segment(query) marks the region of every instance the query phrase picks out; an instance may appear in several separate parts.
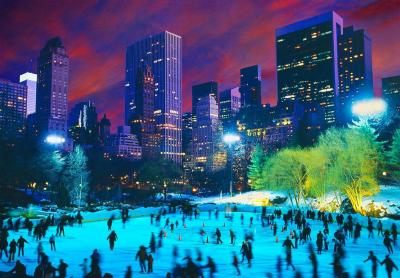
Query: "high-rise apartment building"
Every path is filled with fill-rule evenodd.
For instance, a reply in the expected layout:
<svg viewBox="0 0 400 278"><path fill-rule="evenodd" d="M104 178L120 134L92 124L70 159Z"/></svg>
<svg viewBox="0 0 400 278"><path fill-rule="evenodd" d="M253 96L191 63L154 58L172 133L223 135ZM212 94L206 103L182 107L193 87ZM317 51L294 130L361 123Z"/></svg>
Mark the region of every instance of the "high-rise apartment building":
<svg viewBox="0 0 400 278"><path fill-rule="evenodd" d="M382 96L387 103L389 110L390 114L396 113L400 113L400 75L396 76L388 77L382 79Z"/></svg>
<svg viewBox="0 0 400 278"><path fill-rule="evenodd" d="M69 72L69 58L67 55L65 48L59 37L56 37L49 40L40 52L37 65L37 83L36 106L36 114L37 126L40 139L50 134L66 137L67 133L67 103Z"/></svg>
<svg viewBox="0 0 400 278"><path fill-rule="evenodd" d="M244 68L240 69L240 84L241 102L241 106L244 108L251 107L255 108L261 106L261 69L259 65L254 65Z"/></svg>
<svg viewBox="0 0 400 278"><path fill-rule="evenodd" d="M107 149L110 155L126 158L132 160L140 160L142 157L142 150L137 139L136 135L131 134L130 126L118 126L116 134L111 134L108 141L108 145Z"/></svg>
<svg viewBox="0 0 400 278"><path fill-rule="evenodd" d="M27 72L19 76L19 82L27 87L27 115L29 115L35 113L36 109L36 95L37 79L37 75L33 73Z"/></svg>
<svg viewBox="0 0 400 278"><path fill-rule="evenodd" d="M338 44L339 60L339 96L338 119L341 124L346 124L351 122L352 118L351 106L355 102L362 99L373 97L372 55L371 50L371 40L368 35L364 30L354 30L353 26L350 26L343 29L343 34L339 38Z"/></svg>
<svg viewBox="0 0 400 278"><path fill-rule="evenodd" d="M26 110L27 88L25 85L16 83L6 80L0 80L0 139L7 141L12 141L21 138L24 134L25 130Z"/></svg>
<svg viewBox="0 0 400 278"><path fill-rule="evenodd" d="M163 158L175 161L177 163L181 163L182 159L182 71L182 38L175 34L165 31L156 35L148 37L136 42L127 48L126 57L126 81L125 85L126 89L125 102L125 124L130 125L133 118L136 106L135 99L137 77L139 72L149 66L154 77L154 115L158 139L159 154Z"/></svg>
<svg viewBox="0 0 400 278"><path fill-rule="evenodd" d="M196 122L196 118L197 104L200 100L201 99L207 96L213 96L217 103L218 105L218 83L214 81L210 81L208 82L199 84L192 86L192 111L193 123Z"/></svg>
<svg viewBox="0 0 400 278"><path fill-rule="evenodd" d="M343 19L333 11L291 24L276 30L277 79L278 99L278 105L284 113L293 111L294 100L302 102L314 102L319 104L324 113L324 121L329 125L335 124L336 120L336 107L338 99L339 79L338 54L338 39L342 33Z"/></svg>
<svg viewBox="0 0 400 278"><path fill-rule="evenodd" d="M219 97L220 102L219 103L219 112L220 120L223 126L224 132L231 130L232 132L235 128L235 115L240 112L241 102L241 95L239 90L239 86L234 88L228 89L220 92Z"/></svg>

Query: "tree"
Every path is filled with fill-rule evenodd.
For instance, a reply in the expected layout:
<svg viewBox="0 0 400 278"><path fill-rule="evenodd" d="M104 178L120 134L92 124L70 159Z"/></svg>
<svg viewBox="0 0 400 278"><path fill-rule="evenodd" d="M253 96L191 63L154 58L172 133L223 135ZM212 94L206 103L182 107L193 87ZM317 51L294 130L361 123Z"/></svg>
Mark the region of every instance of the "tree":
<svg viewBox="0 0 400 278"><path fill-rule="evenodd" d="M263 182L262 177L263 169L265 161L265 155L261 146L257 145L253 151L251 155L251 163L249 167L248 168L248 177L251 181L250 184L253 189L259 189L263 187Z"/></svg>
<svg viewBox="0 0 400 278"><path fill-rule="evenodd" d="M388 164L390 168L390 172L391 176L396 183L400 182L400 129L396 129L396 130L393 136L392 143L388 152L389 163Z"/></svg>
<svg viewBox="0 0 400 278"><path fill-rule="evenodd" d="M87 158L83 150L80 146L76 146L74 150L67 155L66 164L64 171L64 185L68 190L70 199L72 203L76 204L80 207L82 200L86 200L87 195L88 191L88 184L90 172L87 168Z"/></svg>

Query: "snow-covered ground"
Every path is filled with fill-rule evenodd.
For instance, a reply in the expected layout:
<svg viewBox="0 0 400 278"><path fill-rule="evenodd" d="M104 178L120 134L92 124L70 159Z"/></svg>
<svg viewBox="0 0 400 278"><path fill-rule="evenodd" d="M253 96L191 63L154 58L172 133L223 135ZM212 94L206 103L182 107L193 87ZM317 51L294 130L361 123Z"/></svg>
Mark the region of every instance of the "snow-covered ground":
<svg viewBox="0 0 400 278"><path fill-rule="evenodd" d="M240 265L243 277L264 277L267 272L275 273L276 258L279 254L283 260L285 256L282 243L292 227L286 232L280 232L282 221L278 221L278 243L273 236L270 227L263 228L259 219L260 208L256 214L250 211L250 206L245 206L245 224L241 226L240 219L241 212L233 212L233 221L231 222L224 218L224 212L220 212L218 221L212 213L211 220L207 211L214 205L203 204L200 218L196 220L186 220L187 228L181 226L181 214L163 216L161 223L163 227L167 216L172 221L179 220L179 227L172 233L167 229L167 236L164 240L164 246L154 254L154 273L148 277L164 277L167 272L171 270L173 264L172 249L176 245L179 249L179 262L185 263L181 260L189 249L192 257L196 259L196 249L199 248L203 254L203 260L200 264L205 265L207 256L211 256L217 265L217 272L216 277L233 277L235 272L232 266L232 251L236 252L240 259L240 245L246 231L254 232L255 238L253 245L254 260L252 268L248 269L245 264ZM155 212L159 208L141 208L130 212L134 217L130 219L124 229L120 220L115 220L113 226L118 236L114 251L110 251L106 239L109 234L105 220L113 214L119 216L119 211L103 211L92 214L88 213L82 214L87 221L81 226L65 227L66 236L56 239L57 251L51 252L48 240L49 236L55 232L55 227L50 227L46 238L42 240L45 252L56 267L60 258L68 264L68 276L77 277L82 277L82 272L79 266L85 258L89 258L94 248L98 248L102 257L101 266L103 273L110 272L116 277L124 277L124 273L128 265L132 265L134 272L134 277L138 277L139 266L135 259L135 255L140 245L149 245L151 232L158 234L160 228L150 224L149 213ZM344 263L347 271L353 276L357 269L362 269L369 277L371 264L362 262L367 256L369 250L373 250L380 260L387 254L382 244L383 238L367 239L367 232L364 227L359 244L354 244L349 241L346 246L347 255ZM30 242L26 246L25 257L18 257L27 267L28 273L32 274L36 264L36 255L37 242L32 238L27 236L26 229L19 232L10 232L9 242L22 235ZM297 269L305 273L307 277L311 277L311 264L308 257L307 245L300 245L293 253L293 262ZM329 250L318 256L320 273L325 277L332 277L332 245ZM221 229L223 245L215 245L212 235L217 227ZM313 242L315 242L316 234L322 227L319 221L311 221ZM203 244L200 238L199 231L203 224L205 230L209 236L210 243ZM0 271L7 271L13 267L14 263L7 263L4 257L0 262ZM237 242L233 247L229 242L229 232L231 228L236 232ZM396 263L400 266L400 248L395 246L395 253L392 257ZM290 270L284 270L283 277L293 277L294 273ZM384 267L379 267L379 277L386 277ZM249 228L249 219L252 215L254 219L254 226ZM330 227L332 237L337 225L333 223ZM400 277L400 272L396 272L393 277ZM384 224L388 225L393 221L389 221ZM271 207L268 212L275 208ZM209 275L205 270L206 277Z"/></svg>

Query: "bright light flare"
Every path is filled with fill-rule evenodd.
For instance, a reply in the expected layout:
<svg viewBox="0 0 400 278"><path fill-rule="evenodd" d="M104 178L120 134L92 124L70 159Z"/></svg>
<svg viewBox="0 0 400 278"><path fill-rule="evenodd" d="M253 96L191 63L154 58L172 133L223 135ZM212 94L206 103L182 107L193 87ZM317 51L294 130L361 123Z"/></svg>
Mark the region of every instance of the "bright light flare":
<svg viewBox="0 0 400 278"><path fill-rule="evenodd" d="M55 145L62 144L65 142L65 138L60 136L54 135L48 135L45 140L46 143Z"/></svg>
<svg viewBox="0 0 400 278"><path fill-rule="evenodd" d="M363 100L355 103L352 107L352 113L357 116L362 117L371 117L378 116L382 114L386 111L387 107L387 106L386 102L382 99L378 98L372 98L374 99Z"/></svg>
<svg viewBox="0 0 400 278"><path fill-rule="evenodd" d="M236 134L225 134L223 137L224 142L228 144L232 144L236 142L240 141L240 136Z"/></svg>

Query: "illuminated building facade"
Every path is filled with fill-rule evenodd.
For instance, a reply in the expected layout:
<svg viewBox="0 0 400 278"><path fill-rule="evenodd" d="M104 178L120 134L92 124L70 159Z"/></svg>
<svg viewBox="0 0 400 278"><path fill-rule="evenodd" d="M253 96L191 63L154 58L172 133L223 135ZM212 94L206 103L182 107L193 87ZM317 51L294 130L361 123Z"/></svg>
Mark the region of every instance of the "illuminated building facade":
<svg viewBox="0 0 400 278"><path fill-rule="evenodd" d="M241 106L245 108L248 107L257 107L261 106L261 69L259 65L255 65L240 69L240 84L241 102Z"/></svg>
<svg viewBox="0 0 400 278"><path fill-rule="evenodd" d="M27 86L27 115L29 115L35 113L36 109L36 97L37 79L37 75L33 73L27 72L19 76L19 82L24 85Z"/></svg>
<svg viewBox="0 0 400 278"><path fill-rule="evenodd" d="M111 134L109 138L108 145L107 149L110 155L115 156L122 157L133 160L140 160L142 157L142 149L137 139L136 135L132 134L129 126L118 126L116 134Z"/></svg>
<svg viewBox="0 0 400 278"><path fill-rule="evenodd" d="M342 31L343 19L334 12L331 12L314 17L280 28L276 30L277 83L278 93L278 104L281 109L288 112L293 110L294 101L297 99L301 102L317 102L324 111L324 121L329 125L334 124L336 120L335 107L337 103L338 90L339 86L338 51L338 39Z"/></svg>
<svg viewBox="0 0 400 278"><path fill-rule="evenodd" d="M210 171L213 170L214 166L213 160L217 147L219 132L219 127L218 106L214 96L209 95L200 99L197 104L196 111L196 115L197 121L193 125L193 155L195 164L197 169Z"/></svg>
<svg viewBox="0 0 400 278"><path fill-rule="evenodd" d="M400 75L396 76L395 76L384 78L382 80L382 96L387 103L390 113L400 113Z"/></svg>
<svg viewBox="0 0 400 278"><path fill-rule="evenodd" d="M25 130L25 121L27 106L26 108L27 92L27 86L20 84L14 83L10 81L0 79L0 138L6 141L10 141L21 138L24 134Z"/></svg>
<svg viewBox="0 0 400 278"><path fill-rule="evenodd" d="M340 105L338 108L340 117L337 119L343 124L351 123L352 117L351 107L354 102L362 99L372 97L373 95L372 59L371 48L371 40L364 30L354 30L352 25L343 29L343 33L339 38L339 45L338 49L339 53L339 97Z"/></svg>
<svg viewBox="0 0 400 278"><path fill-rule="evenodd" d="M234 88L230 89L220 92L219 99L219 110L220 120L222 124L224 131L225 132L230 130L234 130L235 126L235 117L237 113L239 113L241 105L241 95L239 90L239 86Z"/></svg>
<svg viewBox="0 0 400 278"><path fill-rule="evenodd" d="M130 126L135 110L135 94L137 86L135 85L138 74L138 71L149 66L154 77L154 113L156 128L159 138L158 145L160 157L180 163L182 162L182 61L182 37L166 31L165 31L156 35L147 37L133 44L127 48L126 56L125 103L125 123Z"/></svg>
<svg viewBox="0 0 400 278"><path fill-rule="evenodd" d="M84 144L92 145L97 144L98 140L98 134L97 113L96 108L93 102L88 101L77 103L71 110L69 116L69 120L68 127L69 137L73 139L74 144Z"/></svg>
<svg viewBox="0 0 400 278"><path fill-rule="evenodd" d="M203 83L192 86L192 118L193 116L192 122L194 123L196 122L196 118L197 104L202 98L209 96L213 96L214 98L217 102L218 104L218 83L214 81Z"/></svg>
<svg viewBox="0 0 400 278"><path fill-rule="evenodd" d="M67 102L69 75L69 58L67 55L66 50L59 37L56 37L49 40L41 51L38 59L37 72L37 84L36 107L36 117L39 136L44 137L50 134L55 134L64 137L67 135Z"/></svg>
<svg viewBox="0 0 400 278"><path fill-rule="evenodd" d="M138 71L138 72L135 84L135 93L133 101L135 104L132 112L131 125L132 133L136 135L142 147L143 159L149 159L157 157L159 153L156 128L154 114L154 99L155 87L154 78L150 66L146 66L146 68Z"/></svg>

